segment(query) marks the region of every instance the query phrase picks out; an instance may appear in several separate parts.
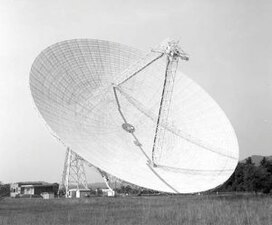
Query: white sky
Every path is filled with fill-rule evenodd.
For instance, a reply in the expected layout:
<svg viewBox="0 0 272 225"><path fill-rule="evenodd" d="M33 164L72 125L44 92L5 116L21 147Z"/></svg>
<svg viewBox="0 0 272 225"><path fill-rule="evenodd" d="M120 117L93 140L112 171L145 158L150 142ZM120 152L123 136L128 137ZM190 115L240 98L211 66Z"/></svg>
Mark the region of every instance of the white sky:
<svg viewBox="0 0 272 225"><path fill-rule="evenodd" d="M30 93L28 81L30 68L36 56L46 47L56 42L68 39L79 38L94 38L115 41L146 50L156 45L167 37L181 38L184 50L190 54L191 60L184 65L183 71L197 82L216 100L226 113L232 123L237 134L240 147L240 159L253 154L272 155L272 65L271 61L272 57L272 1L266 0L198 0L193 1L175 0L107 0L0 0L0 177L0 181L9 182L32 180L42 180L51 182L60 181L64 161L65 149L60 143L51 136L34 108L34 104ZM90 172L90 182L101 180L97 174Z"/></svg>

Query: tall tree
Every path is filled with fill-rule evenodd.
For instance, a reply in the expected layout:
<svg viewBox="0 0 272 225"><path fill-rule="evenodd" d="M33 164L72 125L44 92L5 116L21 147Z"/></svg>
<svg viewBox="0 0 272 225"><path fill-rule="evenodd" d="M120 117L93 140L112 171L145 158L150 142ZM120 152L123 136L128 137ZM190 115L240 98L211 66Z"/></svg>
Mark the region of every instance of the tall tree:
<svg viewBox="0 0 272 225"><path fill-rule="evenodd" d="M246 160L245 164L248 165L253 165L252 158L250 157L249 156Z"/></svg>

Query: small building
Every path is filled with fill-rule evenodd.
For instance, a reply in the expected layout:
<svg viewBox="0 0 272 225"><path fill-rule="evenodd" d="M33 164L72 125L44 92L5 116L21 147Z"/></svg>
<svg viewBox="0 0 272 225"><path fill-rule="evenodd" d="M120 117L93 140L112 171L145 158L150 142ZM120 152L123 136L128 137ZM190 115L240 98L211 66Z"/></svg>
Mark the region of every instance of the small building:
<svg viewBox="0 0 272 225"><path fill-rule="evenodd" d="M22 197L27 196L31 197L36 196L41 196L41 193L45 192L50 193L54 193L52 194L57 195L59 185L57 183L49 184L51 183L39 182L17 182L19 183L15 183L11 184L11 189L10 196L13 197Z"/></svg>
<svg viewBox="0 0 272 225"><path fill-rule="evenodd" d="M67 195L68 198L83 198L90 197L91 193L91 190L89 189L78 189L74 188L76 189L69 189Z"/></svg>
<svg viewBox="0 0 272 225"><path fill-rule="evenodd" d="M45 199L54 199L55 197L54 193L42 192L44 193L41 193L42 198Z"/></svg>
<svg viewBox="0 0 272 225"><path fill-rule="evenodd" d="M115 195L115 191L114 191L111 189L101 189L102 193L103 196L114 197Z"/></svg>
<svg viewBox="0 0 272 225"><path fill-rule="evenodd" d="M17 197L22 194L22 189L20 188L24 185L41 185L44 183L40 182L18 182L16 183L12 183L10 186L10 196L13 197Z"/></svg>

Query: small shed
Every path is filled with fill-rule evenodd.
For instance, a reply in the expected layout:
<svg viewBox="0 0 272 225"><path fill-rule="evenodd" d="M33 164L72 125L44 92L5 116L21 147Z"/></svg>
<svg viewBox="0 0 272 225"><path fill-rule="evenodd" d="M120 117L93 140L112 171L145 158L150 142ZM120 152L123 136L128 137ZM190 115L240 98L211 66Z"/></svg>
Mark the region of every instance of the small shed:
<svg viewBox="0 0 272 225"><path fill-rule="evenodd" d="M115 195L115 191L111 189L100 189L102 190L102 194L103 196L114 197Z"/></svg>
<svg viewBox="0 0 272 225"><path fill-rule="evenodd" d="M54 193L42 192L44 193L41 193L42 198L45 199L54 199L55 197Z"/></svg>
<svg viewBox="0 0 272 225"><path fill-rule="evenodd" d="M67 191L69 192L68 193L67 197L70 198L83 198L90 197L91 193L91 190L89 189L71 189Z"/></svg>

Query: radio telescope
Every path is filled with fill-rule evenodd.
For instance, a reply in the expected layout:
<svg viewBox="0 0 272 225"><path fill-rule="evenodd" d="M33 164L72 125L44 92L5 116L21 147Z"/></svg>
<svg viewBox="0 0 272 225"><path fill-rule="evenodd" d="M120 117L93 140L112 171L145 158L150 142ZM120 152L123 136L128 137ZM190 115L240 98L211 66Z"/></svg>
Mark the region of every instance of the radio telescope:
<svg viewBox="0 0 272 225"><path fill-rule="evenodd" d="M107 41L86 39L75 39L54 44L41 52L34 62L30 74L30 86L32 95L38 109L53 133L57 137L66 145L94 166L124 181L146 188L169 193L188 193L199 192L214 188L228 179L233 172L238 162L238 145L235 133L229 121L223 111L209 95L197 84L177 69L178 63L182 64L188 57L175 41L167 40L147 53L124 45Z"/></svg>

